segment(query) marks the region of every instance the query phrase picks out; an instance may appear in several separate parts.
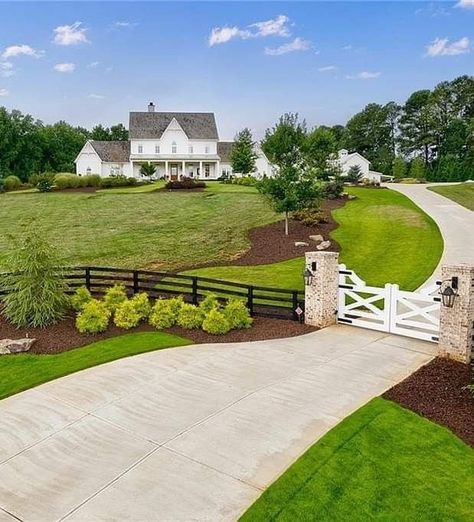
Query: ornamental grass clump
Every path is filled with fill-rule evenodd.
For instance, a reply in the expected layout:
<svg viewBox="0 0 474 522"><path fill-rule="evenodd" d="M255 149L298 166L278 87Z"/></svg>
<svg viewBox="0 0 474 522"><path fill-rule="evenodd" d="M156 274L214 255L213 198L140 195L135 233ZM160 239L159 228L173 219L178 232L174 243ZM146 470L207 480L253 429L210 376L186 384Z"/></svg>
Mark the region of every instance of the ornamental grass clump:
<svg viewBox="0 0 474 522"><path fill-rule="evenodd" d="M110 310L106 307L104 303L93 298L90 302L85 305L81 312L77 315L76 322L76 327L80 333L94 334L104 332L108 327L111 314Z"/></svg>
<svg viewBox="0 0 474 522"><path fill-rule="evenodd" d="M73 309L78 312L82 310L86 304L92 300L92 296L89 290L84 286L80 286L82 287L77 288L73 295L70 298L70 303Z"/></svg>
<svg viewBox="0 0 474 522"><path fill-rule="evenodd" d="M224 335L228 333L231 329L231 325L229 321L223 313L216 309L212 309L206 316L203 321L202 328L204 331L213 335Z"/></svg>
<svg viewBox="0 0 474 522"><path fill-rule="evenodd" d="M196 329L201 328L203 321L204 317L202 311L198 307L191 304L186 304L186 303L182 305L178 316L177 323L181 327L187 329Z"/></svg>
<svg viewBox="0 0 474 522"><path fill-rule="evenodd" d="M114 323L118 328L128 329L136 327L140 323L141 317L132 299L128 300L128 299L118 305L115 311L114 318Z"/></svg>
<svg viewBox="0 0 474 522"><path fill-rule="evenodd" d="M229 300L223 311L224 314L230 324L231 329L246 329L251 327L253 320L250 315L249 311L243 302L238 299L234 298Z"/></svg>
<svg viewBox="0 0 474 522"><path fill-rule="evenodd" d="M107 289L104 297L103 302L107 309L112 313L114 313L118 306L127 299L126 289L124 285L119 284Z"/></svg>
<svg viewBox="0 0 474 522"><path fill-rule="evenodd" d="M158 299L152 308L149 319L149 324L154 327L158 329L170 328L175 325L177 320L177 316L173 308L170 304L171 299L167 300L163 299Z"/></svg>
<svg viewBox="0 0 474 522"><path fill-rule="evenodd" d="M0 276L0 289L6 292L3 301L4 306L2 312L9 322L20 327L45 327L55 323L62 319L70 301L65 293L66 287L62 270L58 268L61 264L61 260L54 246L47 241L42 231L29 225L23 236L18 239L10 238L11 246L6 256L5 263L9 270L8 274Z"/></svg>

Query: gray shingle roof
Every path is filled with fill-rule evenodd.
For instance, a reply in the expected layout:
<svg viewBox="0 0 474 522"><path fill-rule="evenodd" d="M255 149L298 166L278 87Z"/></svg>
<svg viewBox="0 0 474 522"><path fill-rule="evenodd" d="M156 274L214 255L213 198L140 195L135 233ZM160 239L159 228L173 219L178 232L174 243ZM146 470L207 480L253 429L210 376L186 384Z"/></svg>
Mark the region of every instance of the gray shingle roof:
<svg viewBox="0 0 474 522"><path fill-rule="evenodd" d="M229 163L230 163L231 158L231 154L234 143L235 142L227 141L220 141L217 145L217 153L220 157L222 162Z"/></svg>
<svg viewBox="0 0 474 522"><path fill-rule="evenodd" d="M91 140L91 145L97 153L102 161L122 163L130 161L130 141L101 141Z"/></svg>
<svg viewBox="0 0 474 522"><path fill-rule="evenodd" d="M174 117L177 120L189 139L205 139L218 140L218 134L214 113L190 113L168 112L130 112L129 123L129 135L131 139L159 139Z"/></svg>

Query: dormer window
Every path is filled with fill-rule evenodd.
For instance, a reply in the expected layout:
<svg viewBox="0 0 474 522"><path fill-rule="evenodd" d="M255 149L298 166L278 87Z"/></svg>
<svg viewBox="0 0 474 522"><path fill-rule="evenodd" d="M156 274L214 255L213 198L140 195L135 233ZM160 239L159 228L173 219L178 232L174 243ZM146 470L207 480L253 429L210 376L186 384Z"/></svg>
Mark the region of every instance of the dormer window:
<svg viewBox="0 0 474 522"><path fill-rule="evenodd" d="M138 153L141 154L143 153L143 145L138 145Z"/></svg>
<svg viewBox="0 0 474 522"><path fill-rule="evenodd" d="M155 145L155 154L160 154L160 147L159 145Z"/></svg>
<svg viewBox="0 0 474 522"><path fill-rule="evenodd" d="M191 144L188 148L189 154L193 154L193 147Z"/></svg>
<svg viewBox="0 0 474 522"><path fill-rule="evenodd" d="M172 142L172 152L173 154L177 153L177 146L176 142Z"/></svg>
<svg viewBox="0 0 474 522"><path fill-rule="evenodd" d="M209 154L210 149L208 145L206 145L205 148L205 154Z"/></svg>

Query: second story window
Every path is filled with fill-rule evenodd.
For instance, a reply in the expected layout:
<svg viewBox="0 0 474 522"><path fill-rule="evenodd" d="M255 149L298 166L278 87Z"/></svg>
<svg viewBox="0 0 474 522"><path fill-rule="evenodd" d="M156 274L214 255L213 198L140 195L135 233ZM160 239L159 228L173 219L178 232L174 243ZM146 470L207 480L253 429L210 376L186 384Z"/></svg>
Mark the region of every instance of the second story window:
<svg viewBox="0 0 474 522"><path fill-rule="evenodd" d="M210 148L207 144L205 147L205 154L209 154Z"/></svg>
<svg viewBox="0 0 474 522"><path fill-rule="evenodd" d="M138 145L138 153L141 154L143 153L143 145Z"/></svg>
<svg viewBox="0 0 474 522"><path fill-rule="evenodd" d="M160 152L160 147L159 145L155 145L155 154L159 154Z"/></svg>
<svg viewBox="0 0 474 522"><path fill-rule="evenodd" d="M193 154L193 147L191 144L188 148L189 154Z"/></svg>
<svg viewBox="0 0 474 522"><path fill-rule="evenodd" d="M172 152L173 154L177 153L177 146L176 142L173 142L172 145Z"/></svg>

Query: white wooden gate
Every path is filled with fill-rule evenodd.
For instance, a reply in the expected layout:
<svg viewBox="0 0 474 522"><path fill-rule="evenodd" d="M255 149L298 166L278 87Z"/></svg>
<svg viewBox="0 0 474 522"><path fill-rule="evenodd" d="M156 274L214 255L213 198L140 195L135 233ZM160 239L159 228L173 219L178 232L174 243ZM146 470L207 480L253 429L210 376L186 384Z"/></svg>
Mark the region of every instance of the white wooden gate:
<svg viewBox="0 0 474 522"><path fill-rule="evenodd" d="M382 288L369 286L351 270L342 264L339 269L338 318L339 322L376 330L388 332L434 342L438 342L439 328L439 315L441 299L439 295L439 282L431 286L416 292L411 292L400 290L398 285L389 283Z"/></svg>

